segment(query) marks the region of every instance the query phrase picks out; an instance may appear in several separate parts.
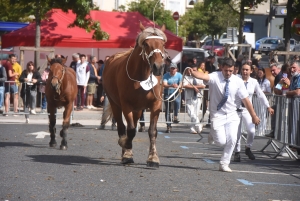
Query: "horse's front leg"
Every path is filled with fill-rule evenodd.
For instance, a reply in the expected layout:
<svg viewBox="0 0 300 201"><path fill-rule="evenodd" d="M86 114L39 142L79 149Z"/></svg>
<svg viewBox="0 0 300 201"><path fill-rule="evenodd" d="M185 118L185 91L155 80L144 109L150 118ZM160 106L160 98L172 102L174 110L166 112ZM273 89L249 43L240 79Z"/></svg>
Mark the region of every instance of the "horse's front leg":
<svg viewBox="0 0 300 201"><path fill-rule="evenodd" d="M50 138L51 138L49 144L50 147L56 147L57 143L55 139L56 129L55 127L56 123L56 110L55 106L51 105L48 102L47 107L47 109L49 122L49 126Z"/></svg>
<svg viewBox="0 0 300 201"><path fill-rule="evenodd" d="M65 106L65 109L63 115L63 119L62 130L60 131L60 135L62 138L61 144L60 147L61 150L67 150L68 146L67 145L67 133L70 123L70 118L73 106L73 102L69 103L69 104Z"/></svg>
<svg viewBox="0 0 300 201"><path fill-rule="evenodd" d="M127 135L119 137L119 144L122 148L122 163L124 164L129 163L133 163L133 157L132 146L132 142L136 134L136 130L137 122L141 114L141 112L130 112L126 113L125 111L124 116L127 122Z"/></svg>
<svg viewBox="0 0 300 201"><path fill-rule="evenodd" d="M151 110L150 119L150 126L148 131L150 142L149 153L147 161L147 165L148 167L152 167L159 168L159 163L160 163L156 148L157 129L157 123L160 111L161 110Z"/></svg>

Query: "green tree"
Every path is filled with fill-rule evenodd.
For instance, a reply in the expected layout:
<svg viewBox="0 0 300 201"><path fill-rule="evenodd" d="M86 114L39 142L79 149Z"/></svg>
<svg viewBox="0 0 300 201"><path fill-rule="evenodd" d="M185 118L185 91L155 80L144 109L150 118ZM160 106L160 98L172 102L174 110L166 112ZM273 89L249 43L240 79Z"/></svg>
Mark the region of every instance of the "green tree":
<svg viewBox="0 0 300 201"><path fill-rule="evenodd" d="M155 23L160 25L165 24L166 28L174 33L175 33L176 29L176 23L172 17L172 13L170 10L166 10L165 11L164 6L162 3L158 3L156 6L157 0L141 0L138 2L133 1L128 4L128 11L137 11L143 15L144 16L151 20L153 20L153 11L155 6L154 19Z"/></svg>
<svg viewBox="0 0 300 201"><path fill-rule="evenodd" d="M89 14L90 10L94 8L94 5L92 4L92 0L2 0L0 3L2 10L0 13L0 19L7 21L23 21L28 20L28 16L33 15L35 19L36 25L36 34L35 47L38 48L40 47L40 27L41 19L45 18L47 12L54 8L59 8L66 12L71 11L77 15L73 23L70 24L69 27L77 26L81 28L85 29L89 32L94 31L93 35L93 39L100 40L104 40L109 38L109 36L106 32L102 31L100 25L99 21L94 21ZM38 57L39 52L35 52L35 62L37 67L39 66L39 62Z"/></svg>
<svg viewBox="0 0 300 201"><path fill-rule="evenodd" d="M228 6L219 2L211 6L206 6L202 3L195 4L193 8L187 11L184 16L183 15L179 22L180 26L180 36L186 36L187 34L191 34L199 38L204 35L210 35L214 38L218 35L222 34L226 29L228 27L237 25L237 15L231 11Z"/></svg>

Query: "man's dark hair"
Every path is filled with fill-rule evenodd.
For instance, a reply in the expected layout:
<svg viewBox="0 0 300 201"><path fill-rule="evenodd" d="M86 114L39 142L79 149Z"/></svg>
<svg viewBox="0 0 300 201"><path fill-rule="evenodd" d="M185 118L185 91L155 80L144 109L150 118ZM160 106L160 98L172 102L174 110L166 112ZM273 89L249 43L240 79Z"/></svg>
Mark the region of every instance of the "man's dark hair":
<svg viewBox="0 0 300 201"><path fill-rule="evenodd" d="M14 54L9 54L9 58L16 57L16 55Z"/></svg>
<svg viewBox="0 0 300 201"><path fill-rule="evenodd" d="M223 60L223 58L218 58L217 60L218 64L222 64Z"/></svg>
<svg viewBox="0 0 300 201"><path fill-rule="evenodd" d="M83 57L87 58L86 57L86 55L84 54L80 54L80 58Z"/></svg>
<svg viewBox="0 0 300 201"><path fill-rule="evenodd" d="M289 72L290 65L287 63L283 65L282 64L281 72Z"/></svg>
<svg viewBox="0 0 300 201"><path fill-rule="evenodd" d="M292 62L291 65L292 67L293 64L297 64L299 68L300 66L300 61L298 60L296 60Z"/></svg>
<svg viewBox="0 0 300 201"><path fill-rule="evenodd" d="M224 57L222 63L222 67L227 66L231 67L234 66L235 62L234 63L233 59L226 57Z"/></svg>

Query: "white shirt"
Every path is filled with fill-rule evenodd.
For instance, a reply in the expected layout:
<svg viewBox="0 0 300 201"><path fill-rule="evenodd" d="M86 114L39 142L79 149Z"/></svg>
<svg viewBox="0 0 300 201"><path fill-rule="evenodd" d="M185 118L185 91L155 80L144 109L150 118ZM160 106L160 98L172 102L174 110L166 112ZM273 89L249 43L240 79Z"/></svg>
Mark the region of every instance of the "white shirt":
<svg viewBox="0 0 300 201"><path fill-rule="evenodd" d="M271 93L271 89L270 82L266 77L263 82L259 84L259 85L263 92L266 92Z"/></svg>
<svg viewBox="0 0 300 201"><path fill-rule="evenodd" d="M212 118L219 117L219 116L232 113L232 114L236 114L237 106L236 95L241 99L247 98L249 95L243 82L240 78L234 75L232 75L229 79L229 93L228 98L224 105L218 111L217 108L218 104L220 103L224 95L226 82L222 72L215 72L208 74L209 76L209 81L203 83L209 85L209 94L210 98L209 109L211 117Z"/></svg>
<svg viewBox="0 0 300 201"><path fill-rule="evenodd" d="M193 84L194 86L193 80L197 81L196 82L197 87L199 85L203 85L205 86L203 82L203 80L195 78L191 76L184 76L183 85L184 86ZM189 99L193 98L195 89L185 88L185 99ZM202 97L203 95L203 90L199 89L200 94L199 92L197 95L197 97Z"/></svg>
<svg viewBox="0 0 300 201"><path fill-rule="evenodd" d="M256 79L249 77L249 79L247 81L247 85L246 87L249 95L248 99L249 97L250 102L252 102L252 98L254 93L256 93L258 98L259 98L263 105L267 106L265 107L270 107L269 103L264 93L260 87L258 81ZM238 109L241 104L241 99L238 99L237 101Z"/></svg>
<svg viewBox="0 0 300 201"><path fill-rule="evenodd" d="M77 63L76 70L76 77L77 85L82 86L87 86L88 81L90 76L90 71L87 72L87 71L86 67L87 69L88 62L83 62L85 63Z"/></svg>
<svg viewBox="0 0 300 201"><path fill-rule="evenodd" d="M32 81L33 74L31 71L29 74L28 72L27 78L28 80L27 85L32 85L34 84L30 81Z"/></svg>

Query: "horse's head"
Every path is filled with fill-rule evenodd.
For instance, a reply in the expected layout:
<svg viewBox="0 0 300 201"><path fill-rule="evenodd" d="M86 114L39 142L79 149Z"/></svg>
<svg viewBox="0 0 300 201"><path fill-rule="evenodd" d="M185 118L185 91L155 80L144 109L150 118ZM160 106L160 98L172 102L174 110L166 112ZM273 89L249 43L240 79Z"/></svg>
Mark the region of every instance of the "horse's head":
<svg viewBox="0 0 300 201"><path fill-rule="evenodd" d="M52 88L56 91L59 91L61 83L65 73L65 64L67 60L67 56L66 58L55 58L51 59L47 57L48 62L50 66L50 69L49 76L48 76L51 81Z"/></svg>
<svg viewBox="0 0 300 201"><path fill-rule="evenodd" d="M140 28L142 32L139 35L137 39L137 45L141 47L143 56L145 56L149 65L150 66L152 71L155 76L159 76L163 74L164 68L165 48L164 46L167 41L166 35L164 33L165 29L165 25L163 25L161 29L159 29L151 27L145 28L140 22Z"/></svg>

